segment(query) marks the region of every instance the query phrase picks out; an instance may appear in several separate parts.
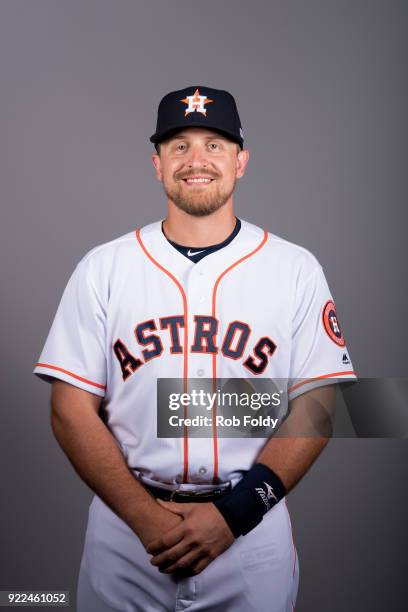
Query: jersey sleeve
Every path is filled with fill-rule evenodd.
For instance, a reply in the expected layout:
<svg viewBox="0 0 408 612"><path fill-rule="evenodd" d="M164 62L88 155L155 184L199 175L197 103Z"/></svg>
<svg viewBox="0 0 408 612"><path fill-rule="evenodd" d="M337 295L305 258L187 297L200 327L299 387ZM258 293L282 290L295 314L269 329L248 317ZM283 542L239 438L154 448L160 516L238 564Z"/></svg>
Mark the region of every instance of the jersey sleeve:
<svg viewBox="0 0 408 612"><path fill-rule="evenodd" d="M66 286L40 356L34 368L33 373L43 380L50 383L56 378L63 380L73 385L102 397L105 395L107 374L106 359L106 307L102 298L96 287L96 279L93 271L91 258L86 256L77 264Z"/></svg>
<svg viewBox="0 0 408 612"><path fill-rule="evenodd" d="M329 384L356 381L358 377L355 373L336 311L334 299L326 279L322 266L317 262L315 268L305 280L299 280L294 314L292 322L292 339L290 369L290 378L288 382L288 400L290 401L299 395L316 387Z"/></svg>

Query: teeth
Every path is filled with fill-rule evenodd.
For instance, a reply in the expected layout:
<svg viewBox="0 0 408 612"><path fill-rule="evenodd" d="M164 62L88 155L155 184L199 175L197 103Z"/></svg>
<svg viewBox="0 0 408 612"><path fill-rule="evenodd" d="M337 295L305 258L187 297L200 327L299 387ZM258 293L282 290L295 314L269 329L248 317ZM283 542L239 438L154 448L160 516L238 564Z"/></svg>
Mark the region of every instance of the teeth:
<svg viewBox="0 0 408 612"><path fill-rule="evenodd" d="M211 179L205 178L199 178L195 179L196 178L192 179L187 179L185 180L189 183L207 183L211 181Z"/></svg>

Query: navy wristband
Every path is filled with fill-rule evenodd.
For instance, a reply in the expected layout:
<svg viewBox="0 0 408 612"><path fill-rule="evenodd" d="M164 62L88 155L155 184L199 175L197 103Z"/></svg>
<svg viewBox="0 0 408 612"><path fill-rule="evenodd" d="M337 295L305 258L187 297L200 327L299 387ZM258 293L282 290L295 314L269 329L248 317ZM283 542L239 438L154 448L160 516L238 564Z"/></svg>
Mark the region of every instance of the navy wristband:
<svg viewBox="0 0 408 612"><path fill-rule="evenodd" d="M265 513L269 510L285 496L286 489L279 477L269 468L263 464L257 463L251 468L233 489L230 493L213 502L223 516L234 536L245 535L261 522Z"/></svg>

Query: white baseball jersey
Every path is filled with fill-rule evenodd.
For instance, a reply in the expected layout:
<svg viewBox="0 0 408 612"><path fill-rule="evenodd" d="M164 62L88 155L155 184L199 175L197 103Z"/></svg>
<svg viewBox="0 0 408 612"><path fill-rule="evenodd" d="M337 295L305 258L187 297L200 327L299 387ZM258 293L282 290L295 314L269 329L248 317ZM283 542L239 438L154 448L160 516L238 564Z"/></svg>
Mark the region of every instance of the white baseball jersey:
<svg viewBox="0 0 408 612"><path fill-rule="evenodd" d="M161 221L155 222L92 249L79 261L66 287L34 373L49 382L55 377L102 397L107 418L106 423L123 452L129 466L147 479L169 484L184 483L202 484L234 480L251 467L265 440L261 438L234 438L222 437L194 438L157 438L157 378L259 378L288 379L288 401L300 394L335 378L337 382L356 378L336 313L333 298L320 263L310 251L242 220L240 231L227 246L204 257L197 264L190 261L170 244L162 232Z"/></svg>

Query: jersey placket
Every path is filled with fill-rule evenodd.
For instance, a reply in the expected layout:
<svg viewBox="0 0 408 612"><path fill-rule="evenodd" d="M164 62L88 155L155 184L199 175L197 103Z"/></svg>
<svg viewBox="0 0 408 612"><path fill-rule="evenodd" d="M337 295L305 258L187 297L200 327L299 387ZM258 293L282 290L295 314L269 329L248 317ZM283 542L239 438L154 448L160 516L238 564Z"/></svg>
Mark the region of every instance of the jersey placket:
<svg viewBox="0 0 408 612"><path fill-rule="evenodd" d="M200 330L208 330L210 325L203 322L200 318L211 316L211 300L214 281L210 266L206 265L205 258L194 265L188 272L185 290L188 304L188 327L189 331L188 356L188 373L189 379L194 379L188 389L200 387L206 378L212 381L213 373L213 350L212 343L207 341L205 337L200 337ZM214 470L213 438L208 427L205 429L207 437L202 438L188 436L187 446L188 452L187 460L188 464L188 482L211 483ZM199 414L212 418L212 412L203 407L199 407ZM208 385L203 386L207 392L212 392L212 383L208 389ZM214 339L214 343L217 347L217 333Z"/></svg>

